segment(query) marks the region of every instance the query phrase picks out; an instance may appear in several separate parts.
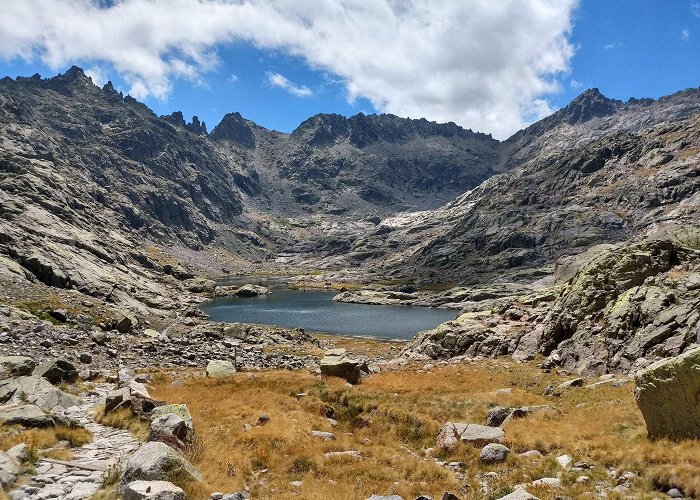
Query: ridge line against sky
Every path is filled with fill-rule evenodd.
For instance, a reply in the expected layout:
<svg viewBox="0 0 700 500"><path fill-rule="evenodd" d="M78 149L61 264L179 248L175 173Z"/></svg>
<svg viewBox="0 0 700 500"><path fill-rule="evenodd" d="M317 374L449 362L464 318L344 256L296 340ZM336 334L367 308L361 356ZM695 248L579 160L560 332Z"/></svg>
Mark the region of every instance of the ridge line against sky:
<svg viewBox="0 0 700 500"><path fill-rule="evenodd" d="M598 86L606 96L625 100L630 97L655 97L700 84L700 59L700 0L665 2L658 0L499 0L445 0L439 3L427 0L319 0L307 3L290 0L24 0L0 0L0 75L54 74L74 64L84 67L97 85L112 79L118 89L144 101L160 115L178 108L211 124L218 123L225 112L236 111L265 127L287 132L309 116L321 112L345 114L386 112L408 117L455 123L502 139L564 105L585 88Z"/></svg>

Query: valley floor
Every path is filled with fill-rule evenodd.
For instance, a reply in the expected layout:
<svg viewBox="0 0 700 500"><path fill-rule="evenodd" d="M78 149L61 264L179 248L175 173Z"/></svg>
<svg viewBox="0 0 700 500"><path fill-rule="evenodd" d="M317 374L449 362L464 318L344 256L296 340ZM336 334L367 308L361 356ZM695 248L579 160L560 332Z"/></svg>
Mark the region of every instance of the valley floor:
<svg viewBox="0 0 700 500"><path fill-rule="evenodd" d="M663 493L676 486L692 497L700 496L700 442L648 441L642 417L632 397L634 383L626 379L586 379L583 386L557 389L568 378L564 374L544 373L533 365L501 360L415 365L386 364L383 371L352 387L340 379L323 378L307 370L242 372L227 380L206 379L198 372L169 371L155 374L152 395L167 402L187 404L194 418L197 440L189 456L206 480L189 491L191 498L208 498L210 493L249 489L253 498L364 499L373 494L396 494L408 500L425 494L439 499L448 490L463 499L497 499L521 485L541 499L567 498L666 498ZM484 466L478 458L481 448L461 443L449 450L436 447L436 436L445 422L485 423L488 412L496 406L515 407L549 404L551 409L503 424L508 455L504 463ZM336 439L325 440L312 436L312 431L331 432ZM556 458L567 454L572 462L563 468ZM261 414L270 416L266 424L255 425ZM553 395L543 396L549 386L554 387Z"/></svg>

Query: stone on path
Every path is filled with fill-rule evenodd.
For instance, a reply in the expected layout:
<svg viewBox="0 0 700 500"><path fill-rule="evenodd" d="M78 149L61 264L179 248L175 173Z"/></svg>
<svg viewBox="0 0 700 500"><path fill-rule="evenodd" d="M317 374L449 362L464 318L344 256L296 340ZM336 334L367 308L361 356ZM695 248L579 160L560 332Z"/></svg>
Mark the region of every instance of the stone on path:
<svg viewBox="0 0 700 500"><path fill-rule="evenodd" d="M169 446L161 442L147 442L139 447L137 451L128 458L125 464L120 487L120 492L130 483L137 480L154 481L166 481L176 477L182 480L197 481L203 480L200 473L182 456Z"/></svg>
<svg viewBox="0 0 700 500"><path fill-rule="evenodd" d="M666 438L677 440L688 438L700 439L700 346L676 357L664 359L652 364L635 377L636 388L633 394L645 420L649 437L653 439Z"/></svg>
<svg viewBox="0 0 700 500"><path fill-rule="evenodd" d="M126 485L124 489L123 496L123 500L185 500L186 496L183 490L170 482L164 481L134 481Z"/></svg>

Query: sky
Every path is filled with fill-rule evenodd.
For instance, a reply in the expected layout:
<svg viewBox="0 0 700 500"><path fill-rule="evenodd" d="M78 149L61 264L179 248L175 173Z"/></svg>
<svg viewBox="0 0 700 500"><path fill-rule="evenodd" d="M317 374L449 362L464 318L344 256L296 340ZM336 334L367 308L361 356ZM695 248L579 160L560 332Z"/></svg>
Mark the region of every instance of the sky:
<svg viewBox="0 0 700 500"><path fill-rule="evenodd" d="M235 111L267 128L288 132L316 113L354 114L383 112L456 124L502 139L565 105L587 88L596 87L608 97L625 100L631 97L659 97L686 88L700 86L700 0L171 0L0 0L0 76L56 75L77 64L98 84L111 80L117 89L144 102L159 115L179 110L187 117L196 115L212 129L226 113Z"/></svg>

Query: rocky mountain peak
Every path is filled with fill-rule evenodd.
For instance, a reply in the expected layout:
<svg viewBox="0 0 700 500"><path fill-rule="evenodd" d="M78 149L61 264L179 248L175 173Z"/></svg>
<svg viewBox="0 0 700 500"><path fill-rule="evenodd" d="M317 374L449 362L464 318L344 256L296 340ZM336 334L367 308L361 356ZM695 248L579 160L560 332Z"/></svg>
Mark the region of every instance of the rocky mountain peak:
<svg viewBox="0 0 700 500"><path fill-rule="evenodd" d="M326 146L332 144L337 139L348 134L348 120L344 116L337 114L317 114L301 123L291 134L291 138L318 147Z"/></svg>
<svg viewBox="0 0 700 500"><path fill-rule="evenodd" d="M612 115L617 111L618 107L622 105L622 101L611 99L606 97L600 92L598 88L592 88L585 91L559 112L554 115L561 113L561 118L571 125L585 122L595 117L603 117Z"/></svg>
<svg viewBox="0 0 700 500"><path fill-rule="evenodd" d="M256 145L255 137L253 133L253 128L254 124L246 119L238 112L226 114L218 125L212 130L211 137L215 140L227 140L235 144L248 148L254 148Z"/></svg>

